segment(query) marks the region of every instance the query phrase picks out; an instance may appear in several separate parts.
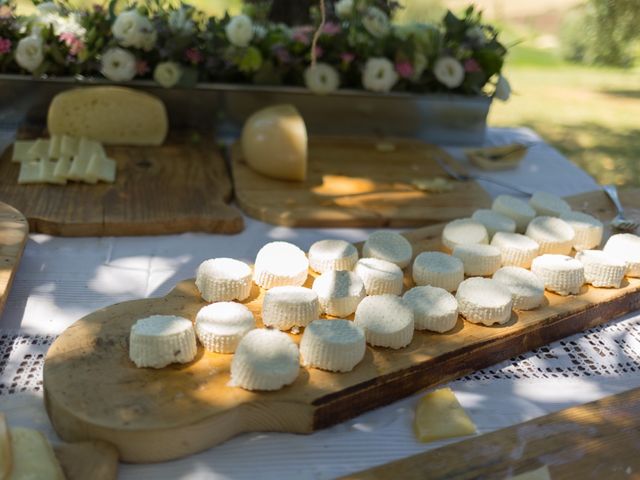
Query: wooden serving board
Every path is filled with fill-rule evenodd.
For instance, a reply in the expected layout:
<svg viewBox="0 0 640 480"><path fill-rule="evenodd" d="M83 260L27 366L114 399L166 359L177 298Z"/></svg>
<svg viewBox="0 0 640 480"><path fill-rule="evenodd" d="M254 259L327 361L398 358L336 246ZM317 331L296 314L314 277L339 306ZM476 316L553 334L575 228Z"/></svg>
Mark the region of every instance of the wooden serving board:
<svg viewBox="0 0 640 480"><path fill-rule="evenodd" d="M405 480L468 480L481 478L485 480L500 480L546 467L553 480L568 479L594 480L609 479L640 479L640 458L638 454L640 442L640 389L634 389L623 393L606 397L601 400L570 408L487 434L475 437L344 477L343 480L379 480L393 478L401 478Z"/></svg>
<svg viewBox="0 0 640 480"><path fill-rule="evenodd" d="M47 411L58 434L67 441L102 440L113 443L118 449L122 460L129 462L156 462L180 457L206 449L242 432L251 431L279 431L306 433L337 423L425 388L451 380L524 352L610 320L620 315L640 308L640 279L626 279L621 289L597 289L585 286L579 295L563 297L547 292L545 304L538 310L514 313L506 325L488 327L459 320L456 328L444 334L417 332L409 347L399 350L368 347L364 360L350 373L334 373L302 368L295 383L276 392L251 392L228 386L231 355L208 353L200 347L197 359L187 365L173 365L163 369L137 369L128 357L128 338L131 326L137 319L154 314L176 314L192 319L203 305L192 279L181 282L166 297L132 301L111 306L84 317L60 335L49 350L44 367L44 389ZM405 234L415 249L413 253L440 248L441 225L424 228ZM571 199L575 206L590 204L597 216L612 218L612 211L603 204L600 192ZM256 285L246 303L261 324L261 303L264 293ZM405 287L411 287L411 271L406 274ZM314 274L310 273L306 286L311 286ZM291 335L297 343L300 336Z"/></svg>
<svg viewBox="0 0 640 480"><path fill-rule="evenodd" d="M7 204L0 202L0 315L4 307L17 269L28 237L29 227L26 219L19 211Z"/></svg>
<svg viewBox="0 0 640 480"><path fill-rule="evenodd" d="M475 210L490 206L489 195L475 182L452 182L453 190L439 193L422 192L412 185L412 181L448 176L435 160L436 156L456 170L462 169L448 154L438 147L417 140L405 139L380 140L366 137L312 137L309 141L308 178L304 183L271 179L253 171L245 162L239 142L231 147L233 177L237 202L247 215L269 223L293 227L417 227L468 216ZM382 143L393 145L394 151L381 151L377 146Z"/></svg>
<svg viewBox="0 0 640 480"><path fill-rule="evenodd" d="M8 148L0 158L0 199L11 203L27 216L32 231L63 236L114 236L171 234L192 231L232 234L243 230L243 219L239 211L227 204L232 195L232 188L225 163L215 142L199 135L175 134L160 147L107 147L107 154L118 162L117 178L114 184L101 183L94 185L72 182L65 185L17 185L19 164L11 162L12 147ZM21 138L34 138L33 132L23 132Z"/></svg>

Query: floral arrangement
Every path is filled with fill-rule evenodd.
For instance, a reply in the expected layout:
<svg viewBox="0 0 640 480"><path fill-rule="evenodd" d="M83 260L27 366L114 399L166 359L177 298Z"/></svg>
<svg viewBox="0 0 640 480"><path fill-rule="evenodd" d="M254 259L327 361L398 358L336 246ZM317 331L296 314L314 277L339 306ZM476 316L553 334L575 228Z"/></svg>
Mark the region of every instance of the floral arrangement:
<svg viewBox="0 0 640 480"><path fill-rule="evenodd" d="M323 5L322 19L315 6L311 11L315 25L288 26L267 21L264 8L248 5L245 13L236 16L210 17L187 3L176 4L170 0L149 0L129 3L118 0L84 9L73 8L67 0L59 0L37 3L35 14L28 16L17 15L14 0L0 0L0 73L20 73L43 77L53 76L104 77L113 82L126 82L135 79L153 79L162 87L191 86L199 82L214 82L304 86L319 94L327 94L339 88L365 89L374 92L448 92L470 95L490 95L506 101L511 89L501 73L507 50L499 41L497 30L482 21L481 14L470 6L461 17L448 12L440 24L395 25L377 0L340 0L334 4Z"/></svg>

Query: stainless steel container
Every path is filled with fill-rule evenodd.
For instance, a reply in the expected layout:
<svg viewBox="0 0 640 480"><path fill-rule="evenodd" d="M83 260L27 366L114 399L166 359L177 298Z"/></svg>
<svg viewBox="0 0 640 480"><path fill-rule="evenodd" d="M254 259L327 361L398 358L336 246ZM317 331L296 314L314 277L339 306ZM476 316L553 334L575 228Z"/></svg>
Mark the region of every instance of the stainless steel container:
<svg viewBox="0 0 640 480"><path fill-rule="evenodd" d="M300 110L311 134L358 134L420 138L433 143L456 145L478 145L483 143L491 99L483 96L472 97L456 95L438 94L419 95L404 93L377 94L355 90L341 90L330 95L318 96L301 87L267 87L251 85L199 84L192 88L165 89L150 81L135 81L120 84L154 94L165 101L173 127L214 128L221 139L237 137L244 121L251 113L267 105L278 103L292 103ZM17 75L0 75L0 127L11 128L26 123L32 124L45 123L47 108L54 95L67 89L93 85L107 85L112 83L102 79L59 78L39 79Z"/></svg>

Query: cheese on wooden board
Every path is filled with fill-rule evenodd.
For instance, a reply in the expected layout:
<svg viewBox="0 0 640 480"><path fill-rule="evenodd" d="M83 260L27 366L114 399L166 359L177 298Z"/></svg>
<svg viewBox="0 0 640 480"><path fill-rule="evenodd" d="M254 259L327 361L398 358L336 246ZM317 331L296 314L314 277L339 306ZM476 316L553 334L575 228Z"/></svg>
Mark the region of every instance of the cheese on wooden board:
<svg viewBox="0 0 640 480"><path fill-rule="evenodd" d="M626 272L626 263L622 260L609 254L609 253L599 250L582 250L576 254L575 258L583 264L584 268L585 282L589 283L595 287L606 287L619 288Z"/></svg>
<svg viewBox="0 0 640 480"><path fill-rule="evenodd" d="M454 247L452 255L462 261L465 275L470 276L487 276L491 275L501 267L501 251L495 246L480 244L467 244Z"/></svg>
<svg viewBox="0 0 640 480"><path fill-rule="evenodd" d="M20 427L10 428L10 434L12 449L12 462L13 466L9 480L65 480L64 474L55 456L53 449L43 434L36 430Z"/></svg>
<svg viewBox="0 0 640 480"><path fill-rule="evenodd" d="M12 156L12 162L20 163L23 162L27 162L37 160L33 156L29 154L29 153L35 142L36 141L26 141L16 140L13 145Z"/></svg>
<svg viewBox="0 0 640 480"><path fill-rule="evenodd" d="M37 138L27 153L31 157L35 159L48 158L49 152L49 140L42 138Z"/></svg>
<svg viewBox="0 0 640 480"><path fill-rule="evenodd" d="M415 434L419 441L424 442L475 434L476 427L459 403L453 392L448 388L443 388L426 394L418 403L414 423Z"/></svg>
<svg viewBox="0 0 640 480"><path fill-rule="evenodd" d="M12 468L12 448L10 434L5 414L0 412L0 479L4 480L8 478Z"/></svg>
<svg viewBox="0 0 640 480"><path fill-rule="evenodd" d="M68 175L71 165L71 158L67 157L60 157L55 165L54 172L55 177L63 178L67 179Z"/></svg>
<svg viewBox="0 0 640 480"><path fill-rule="evenodd" d="M310 323L305 330L300 343L300 351L303 361L303 365L333 372L347 372L352 370L364 357L366 350L365 332L353 322L344 319L332 320L319 319Z"/></svg>
<svg viewBox="0 0 640 480"><path fill-rule="evenodd" d="M622 233L613 235L608 239L603 249L605 252L626 262L627 268L626 275L632 277L640 277L640 237L630 233Z"/></svg>
<svg viewBox="0 0 640 480"><path fill-rule="evenodd" d="M102 181L107 183L111 183L115 182L117 166L116 161L110 158L101 156L100 154L94 154L88 164L84 180L90 183L95 183L98 181Z"/></svg>
<svg viewBox="0 0 640 480"><path fill-rule="evenodd" d="M456 293L456 297L460 314L467 320L473 323L480 323L489 326L493 324L501 324L505 323L510 319L513 302L511 292L504 286L500 283L494 280L480 277L472 277L464 281L460 284Z"/></svg>
<svg viewBox="0 0 640 480"><path fill-rule="evenodd" d="M294 106L285 104L271 106L258 111L251 115L246 121L243 128L241 138L241 144L244 157L248 165L257 172L272 178L297 181L304 181L307 173L307 132L303 118Z"/></svg>
<svg viewBox="0 0 640 480"><path fill-rule="evenodd" d="M362 254L363 258L377 258L394 263L402 269L409 265L413 254L411 245L407 239L398 233L386 231L376 231L369 235L362 248Z"/></svg>
<svg viewBox="0 0 640 480"><path fill-rule="evenodd" d="M152 95L128 88L109 86L97 86L69 90L56 95L49 106L47 124L51 135L66 135L91 138L109 145L162 145L168 132L168 119L166 109L161 100Z"/></svg>
<svg viewBox="0 0 640 480"><path fill-rule="evenodd" d="M282 286L275 287L267 291L264 297L262 307L262 320L265 326L272 327L285 331L290 329L294 329L293 333L297 333L296 329L300 327L305 327L310 323L318 318L320 313L320 305L317 293L311 289L299 286Z"/></svg>
<svg viewBox="0 0 640 480"><path fill-rule="evenodd" d="M529 310L537 308L543 302L545 286L543 280L532 272L523 268L515 266L505 266L496 271L492 278L505 286L511 292L513 299L513 308L519 310Z"/></svg>
<svg viewBox="0 0 640 480"><path fill-rule="evenodd" d="M602 241L604 229L602 222L592 216L581 212L571 211L560 214L560 218L566 222L574 229L575 235L573 247L577 251L598 248Z"/></svg>
<svg viewBox="0 0 640 480"><path fill-rule="evenodd" d="M532 196L529 201L529 205L536 211L536 215L541 216L547 216L558 217L571 211L571 207L565 200L558 196L547 192L537 191Z"/></svg>
<svg viewBox="0 0 640 480"><path fill-rule="evenodd" d="M412 274L414 282L418 285L429 285L442 288L450 292L455 291L460 283L464 280L464 266L461 260L450 255L440 252L422 252L416 256L413 265Z"/></svg>
<svg viewBox="0 0 640 480"><path fill-rule="evenodd" d="M403 295L403 299L410 307L413 311L414 315L414 325L416 330L428 330L443 333L455 327L458 317L458 305L454 296L444 289L438 287L426 286L418 286L409 290Z"/></svg>
<svg viewBox="0 0 640 480"><path fill-rule="evenodd" d="M231 258L222 257L206 260L200 264L197 270L195 284L203 299L208 302L214 302L236 300L242 301L246 299L250 294L252 286L252 274L251 267L244 262Z"/></svg>
<svg viewBox="0 0 640 480"><path fill-rule="evenodd" d="M356 263L354 271L363 281L367 295L378 295L388 293L397 295L401 294L403 286L403 273L401 268L392 262L376 258L362 258Z"/></svg>
<svg viewBox="0 0 640 480"><path fill-rule="evenodd" d="M490 243L501 250L502 266L515 266L525 268L530 268L532 260L538 255L539 249L539 244L531 238L518 233L497 232Z"/></svg>
<svg viewBox="0 0 640 480"><path fill-rule="evenodd" d="M536 212L528 203L521 199L510 195L499 195L494 200L492 204L492 210L511 218L516 222L516 232L520 233L524 233L528 224L535 216Z"/></svg>
<svg viewBox="0 0 640 480"><path fill-rule="evenodd" d="M579 293L582 286L585 282L584 267L580 261L569 256L556 254L544 254L534 259L531 267L531 271L543 280L546 289L563 296Z"/></svg>
<svg viewBox="0 0 640 480"><path fill-rule="evenodd" d="M446 224L442 232L442 244L451 251L458 245L471 244L487 244L489 240L488 232L483 224L470 218L462 218L450 222Z"/></svg>
<svg viewBox="0 0 640 480"><path fill-rule="evenodd" d="M525 235L535 240L539 245L539 255L548 254L553 254L568 255L571 251L573 247L575 236L575 230L566 222L557 217L541 216L533 219L527 227Z"/></svg>
<svg viewBox="0 0 640 480"><path fill-rule="evenodd" d="M18 179L18 184L22 184L41 183L41 170L40 163L36 161L32 161L28 162L21 162Z"/></svg>
<svg viewBox="0 0 640 480"><path fill-rule="evenodd" d="M51 135L49 142L48 158L53 159L58 159L61 155L61 148L62 136L58 135Z"/></svg>
<svg viewBox="0 0 640 480"><path fill-rule="evenodd" d="M223 302L214 303L201 308L196 316L195 329L198 338L207 351L219 353L234 353L241 339L250 331L256 327L254 315L245 305L233 302Z"/></svg>
<svg viewBox="0 0 640 480"><path fill-rule="evenodd" d="M129 345L129 357L139 368L143 367L162 368L172 363L187 363L193 360L197 354L196 335L191 321L182 317L167 315L152 315L152 316L140 319L131 327Z"/></svg>
<svg viewBox="0 0 640 480"><path fill-rule="evenodd" d="M276 241L265 244L259 251L256 257L253 275L253 281L259 286L265 289L269 289L278 286L292 285L293 286L300 286L304 284L308 276L309 262L304 252L295 245L287 242L280 241Z"/></svg>
<svg viewBox="0 0 640 480"><path fill-rule="evenodd" d="M358 252L354 245L346 241L337 239L327 239L315 242L310 248L308 254L310 266L315 272L322 273L328 270L352 270L358 259Z"/></svg>
<svg viewBox="0 0 640 480"><path fill-rule="evenodd" d="M79 138L75 137L76 136L63 135L61 139L60 154L61 156L72 157L78 154L78 150Z"/></svg>
<svg viewBox="0 0 640 480"><path fill-rule="evenodd" d="M39 163L40 167L40 181L46 183L59 184L63 185L67 183L66 177L56 176L55 173L56 162L53 162L47 159L41 159Z"/></svg>
<svg viewBox="0 0 640 480"><path fill-rule="evenodd" d="M474 212L471 218L483 224L487 230L490 238L492 238L496 232L508 232L512 233L516 231L516 222L511 218L494 210L488 209L479 209Z"/></svg>
<svg viewBox="0 0 640 480"><path fill-rule="evenodd" d="M317 294L322 311L330 315L338 317L345 317L355 312L358 305L366 295L365 290L364 283L356 273L348 271L327 271L315 279L312 288Z"/></svg>
<svg viewBox="0 0 640 480"><path fill-rule="evenodd" d="M413 337L415 324L413 310L401 297L389 294L369 296L361 301L355 312L354 323L364 330L367 343L371 345L396 349L403 348L410 344Z"/></svg>

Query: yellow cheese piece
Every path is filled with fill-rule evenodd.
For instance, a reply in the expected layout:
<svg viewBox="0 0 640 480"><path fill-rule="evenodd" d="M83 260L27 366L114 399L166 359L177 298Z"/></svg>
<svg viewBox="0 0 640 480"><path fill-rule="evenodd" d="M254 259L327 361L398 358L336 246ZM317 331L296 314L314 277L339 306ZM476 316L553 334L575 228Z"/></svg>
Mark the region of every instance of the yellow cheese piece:
<svg viewBox="0 0 640 480"><path fill-rule="evenodd" d="M163 143L168 131L168 119L165 107L161 100L152 95L128 88L111 86L98 86L94 87L86 87L65 91L55 96L49 107L47 124L49 132L53 135L85 136L107 144L124 145L159 145Z"/></svg>
<svg viewBox="0 0 640 480"><path fill-rule="evenodd" d="M61 150L62 136L58 135L52 135L49 141L49 145L48 158L55 159L59 158L61 154Z"/></svg>
<svg viewBox="0 0 640 480"><path fill-rule="evenodd" d="M21 162L18 180L18 184L41 183L41 179L40 175L41 171L40 163L36 161L29 162Z"/></svg>
<svg viewBox="0 0 640 480"><path fill-rule="evenodd" d="M98 181L103 181L108 183L112 183L115 181L117 166L115 160L102 156L98 154L94 154L91 159L87 167L87 172L84 180L90 183L95 183Z"/></svg>
<svg viewBox="0 0 640 480"><path fill-rule="evenodd" d="M40 169L40 181L44 183L61 184L66 184L67 180L66 177L59 177L55 175L55 171L56 163L46 159L41 159L39 163Z"/></svg>
<svg viewBox="0 0 640 480"><path fill-rule="evenodd" d="M79 140L78 149L78 154L74 156L66 178L78 181L87 181L87 172L89 163L94 155L104 156L105 154L103 147L99 143L84 137ZM94 182L89 181L89 183L96 183Z"/></svg>
<svg viewBox="0 0 640 480"><path fill-rule="evenodd" d="M82 181L84 180L88 164L90 160L91 156L82 155L78 154L72 159L69 170L67 174L67 178L71 180Z"/></svg>
<svg viewBox="0 0 640 480"><path fill-rule="evenodd" d="M301 181L306 178L307 164L307 133L304 121L298 111L291 105L275 105L258 111L248 118L244 125L241 140L242 151L247 164L256 171L266 176L279 179Z"/></svg>
<svg viewBox="0 0 640 480"><path fill-rule="evenodd" d="M27 162L36 160L37 158L29 154L29 152L34 145L36 141L22 141L16 140L13 145L12 162Z"/></svg>
<svg viewBox="0 0 640 480"><path fill-rule="evenodd" d="M428 393L422 398L417 407L414 425L416 435L419 441L426 442L442 439L468 435L476 433L476 427L460 405L451 389L445 388Z"/></svg>
<svg viewBox="0 0 640 480"><path fill-rule="evenodd" d="M71 164L71 159L65 156L61 156L58 160L55 165L54 172L53 171L54 176L66 180L68 176Z"/></svg>
<svg viewBox="0 0 640 480"><path fill-rule="evenodd" d="M7 479L12 469L13 457L11 441L9 430L4 413L0 413L0 479Z"/></svg>
<svg viewBox="0 0 640 480"><path fill-rule="evenodd" d="M20 427L10 429L10 435L12 447L12 458L13 468L8 480L64 480L64 474L55 456L52 448L48 441L39 431Z"/></svg>
<svg viewBox="0 0 640 480"><path fill-rule="evenodd" d="M45 139L39 138L33 144L27 153L31 157L35 159L48 158L49 154L49 140Z"/></svg>
<svg viewBox="0 0 640 480"><path fill-rule="evenodd" d="M72 157L78 154L78 150L79 138L67 135L63 135L61 138L60 154L61 156Z"/></svg>

